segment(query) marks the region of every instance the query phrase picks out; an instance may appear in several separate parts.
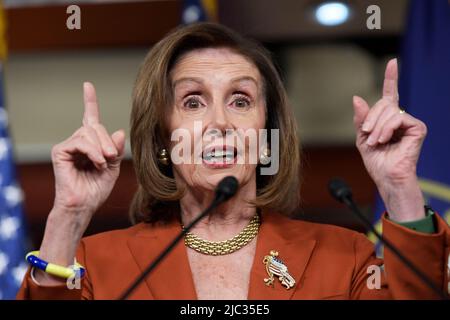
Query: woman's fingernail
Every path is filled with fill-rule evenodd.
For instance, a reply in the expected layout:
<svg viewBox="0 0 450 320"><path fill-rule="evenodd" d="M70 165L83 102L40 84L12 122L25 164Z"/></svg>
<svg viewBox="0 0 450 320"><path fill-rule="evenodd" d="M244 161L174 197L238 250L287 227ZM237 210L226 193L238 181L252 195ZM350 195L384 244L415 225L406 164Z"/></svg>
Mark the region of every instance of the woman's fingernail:
<svg viewBox="0 0 450 320"><path fill-rule="evenodd" d="M362 130L365 132L369 132L370 126L371 125L367 122L365 122L362 127Z"/></svg>
<svg viewBox="0 0 450 320"><path fill-rule="evenodd" d="M370 136L367 141L367 143L369 146L373 146L375 142L375 139L371 136Z"/></svg>

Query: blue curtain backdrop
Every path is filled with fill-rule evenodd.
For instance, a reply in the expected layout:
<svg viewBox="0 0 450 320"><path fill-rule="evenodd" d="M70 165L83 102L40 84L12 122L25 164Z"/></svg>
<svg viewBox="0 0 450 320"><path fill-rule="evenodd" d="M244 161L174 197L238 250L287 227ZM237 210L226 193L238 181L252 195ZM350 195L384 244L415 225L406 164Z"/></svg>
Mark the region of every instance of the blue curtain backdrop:
<svg viewBox="0 0 450 320"><path fill-rule="evenodd" d="M399 91L400 99L400 105L409 113L425 122L428 128L428 134L424 143L418 166L418 174L422 191L428 204L449 222L450 218L450 2L446 0L411 0L409 14L404 36L400 67ZM385 209L379 196L375 208L377 215L375 223L379 224L379 217Z"/></svg>

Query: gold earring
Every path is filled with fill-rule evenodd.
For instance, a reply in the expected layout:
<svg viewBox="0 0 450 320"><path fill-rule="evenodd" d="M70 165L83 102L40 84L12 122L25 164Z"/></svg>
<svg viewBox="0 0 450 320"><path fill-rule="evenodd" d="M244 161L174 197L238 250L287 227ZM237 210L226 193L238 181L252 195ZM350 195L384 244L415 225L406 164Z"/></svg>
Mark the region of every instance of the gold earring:
<svg viewBox="0 0 450 320"><path fill-rule="evenodd" d="M266 165L270 163L271 159L270 160L271 151L270 153L270 148L266 147L264 147L260 155L260 162L262 165Z"/></svg>
<svg viewBox="0 0 450 320"><path fill-rule="evenodd" d="M157 153L157 157L159 162L164 165L168 165L169 163L169 156L168 151L164 148Z"/></svg>

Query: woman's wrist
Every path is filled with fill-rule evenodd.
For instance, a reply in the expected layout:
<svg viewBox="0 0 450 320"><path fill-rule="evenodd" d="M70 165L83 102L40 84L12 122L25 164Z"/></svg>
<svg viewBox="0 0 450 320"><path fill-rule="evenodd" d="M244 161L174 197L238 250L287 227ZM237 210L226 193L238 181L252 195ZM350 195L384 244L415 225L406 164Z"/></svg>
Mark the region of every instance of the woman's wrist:
<svg viewBox="0 0 450 320"><path fill-rule="evenodd" d="M392 184L388 184L378 187L378 189L383 200L387 211L391 220L398 222L406 222L419 220L425 218L425 212L424 207L425 203L422 192L421 192L417 177L412 178L401 183Z"/></svg>
<svg viewBox="0 0 450 320"><path fill-rule="evenodd" d="M79 243L88 223L80 219L80 215L74 214L70 212L61 211L55 207L50 213L47 220L44 236L40 250L40 254L42 258L53 263L61 265L71 265L74 260L76 250Z"/></svg>
<svg viewBox="0 0 450 320"><path fill-rule="evenodd" d="M77 246L84 231L83 224L81 221L77 221L77 216L70 212L63 211L53 208L48 217L43 240L40 249L40 257L45 260L52 263L64 266L73 265ZM34 270L35 281L38 285L49 286L56 286L66 282L61 279L48 274L41 270Z"/></svg>

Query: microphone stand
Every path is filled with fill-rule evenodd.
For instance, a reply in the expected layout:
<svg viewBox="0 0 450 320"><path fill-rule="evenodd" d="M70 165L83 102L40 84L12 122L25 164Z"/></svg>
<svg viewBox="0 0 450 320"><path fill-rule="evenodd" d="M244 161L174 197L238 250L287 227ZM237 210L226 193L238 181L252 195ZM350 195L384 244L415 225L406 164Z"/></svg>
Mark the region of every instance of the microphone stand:
<svg viewBox="0 0 450 320"><path fill-rule="evenodd" d="M424 284L425 284L443 300L448 300L448 298L429 278L408 259L401 253L399 249L394 246L391 242L378 232L373 225L365 215L360 211L358 207L353 200L351 192L349 187L342 181L335 180L330 183L330 191L333 197L342 202L354 213L356 214L363 223L376 237L381 243L385 246L406 266L418 277L421 279ZM336 191L331 186L332 182L339 186Z"/></svg>
<svg viewBox="0 0 450 320"><path fill-rule="evenodd" d="M186 234L194 226L220 204L226 201L234 195L238 188L238 182L236 178L232 176L228 176L220 181L216 189L215 197L211 204L199 215L185 227L182 230L178 235L139 276L119 298L119 300L126 300L130 295L138 286L161 262L173 249Z"/></svg>

